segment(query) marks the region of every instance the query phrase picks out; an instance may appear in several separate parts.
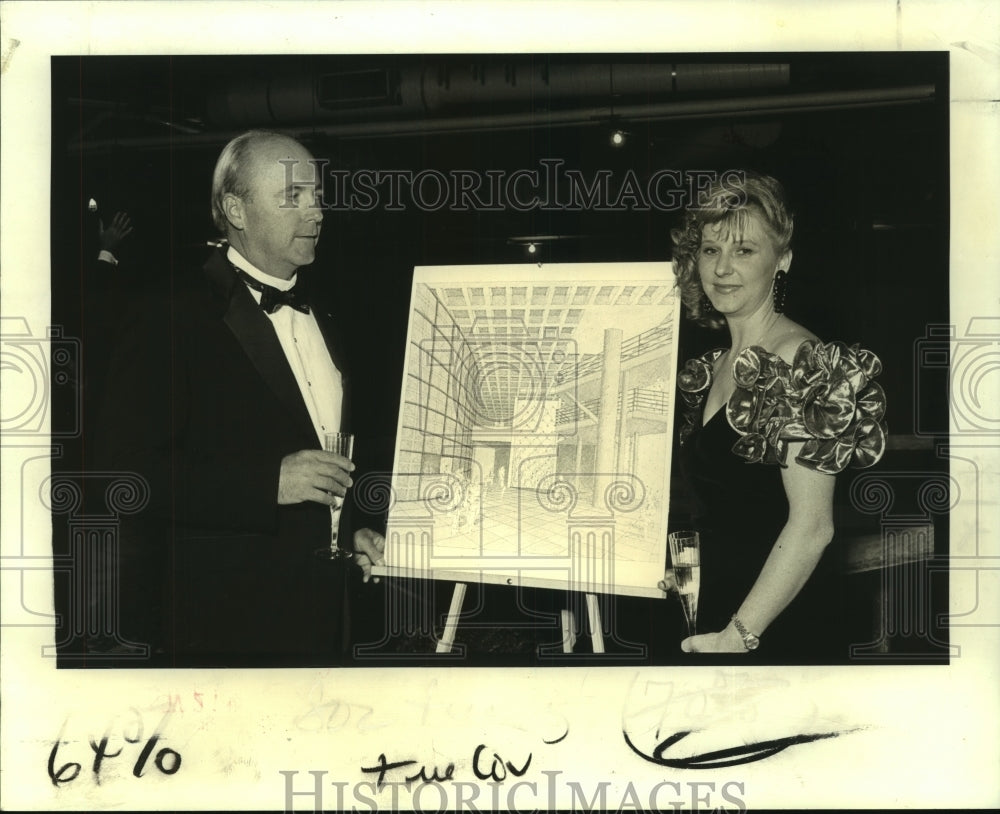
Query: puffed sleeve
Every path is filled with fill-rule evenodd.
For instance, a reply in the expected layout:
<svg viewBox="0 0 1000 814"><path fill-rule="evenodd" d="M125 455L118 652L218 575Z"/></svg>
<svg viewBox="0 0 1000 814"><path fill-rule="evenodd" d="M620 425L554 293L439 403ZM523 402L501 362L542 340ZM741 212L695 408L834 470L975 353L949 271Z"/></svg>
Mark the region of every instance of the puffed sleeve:
<svg viewBox="0 0 1000 814"><path fill-rule="evenodd" d="M719 348L711 351L699 357L686 361L684 367L678 372L677 385L685 407L680 435L680 441L682 446L700 422L701 407L712 384L713 372L713 364L726 349Z"/></svg>
<svg viewBox="0 0 1000 814"><path fill-rule="evenodd" d="M807 340L798 349L791 365L779 357L756 346L745 349L734 361L733 372L737 387L726 407L727 420L740 437L732 451L749 462L775 463L785 467L789 442L805 442L795 461L814 470L834 475L849 466L860 468L872 466L883 456L886 446L885 393L874 379L881 371L881 362L875 354L856 345L849 347L840 342L823 343L817 340Z"/></svg>

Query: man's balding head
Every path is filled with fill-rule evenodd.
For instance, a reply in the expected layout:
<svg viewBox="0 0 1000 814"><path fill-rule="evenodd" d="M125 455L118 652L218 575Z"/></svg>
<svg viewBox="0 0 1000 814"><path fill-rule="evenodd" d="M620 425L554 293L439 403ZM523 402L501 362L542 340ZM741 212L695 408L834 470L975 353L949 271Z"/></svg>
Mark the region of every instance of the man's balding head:
<svg viewBox="0 0 1000 814"><path fill-rule="evenodd" d="M218 159L213 173L211 198L213 222L222 234L227 234L229 225L222 206L225 195L232 194L245 199L249 194L249 176L255 148L276 139L288 139L285 135L263 130L250 130L231 140L223 149Z"/></svg>
<svg viewBox="0 0 1000 814"><path fill-rule="evenodd" d="M303 145L290 137L266 131L249 131L234 139L222 150L213 175L212 204L214 222L226 235L232 247L260 270L287 279L300 267L312 263L323 217L320 196L322 184L320 165Z"/></svg>

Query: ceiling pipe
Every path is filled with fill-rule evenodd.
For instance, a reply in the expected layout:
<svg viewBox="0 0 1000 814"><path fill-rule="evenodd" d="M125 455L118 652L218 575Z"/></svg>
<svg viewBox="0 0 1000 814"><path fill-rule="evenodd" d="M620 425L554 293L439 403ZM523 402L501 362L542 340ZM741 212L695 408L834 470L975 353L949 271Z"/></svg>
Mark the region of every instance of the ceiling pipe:
<svg viewBox="0 0 1000 814"><path fill-rule="evenodd" d="M608 100L608 104L639 100L648 101L686 92L724 92L788 87L791 67L786 63L687 64L638 62L582 64L526 60L470 60L466 62L436 61L399 67L376 66L345 71L325 70L248 79L208 94L206 115L213 126L229 128L271 127L306 121L385 118L402 119L439 115L462 108L522 105L523 110L557 107L586 100Z"/></svg>
<svg viewBox="0 0 1000 814"><path fill-rule="evenodd" d="M927 84L892 88L808 93L617 106L605 105L562 111L463 116L432 119L351 122L328 124L322 122L269 128L304 140L320 135L344 139L438 134L567 126L588 126L605 125L612 117L633 122L743 117L880 107L931 102L935 97L935 85ZM244 130L228 130L215 132L139 138L107 139L70 145L70 153L89 153L112 149L165 148L178 149L226 143Z"/></svg>

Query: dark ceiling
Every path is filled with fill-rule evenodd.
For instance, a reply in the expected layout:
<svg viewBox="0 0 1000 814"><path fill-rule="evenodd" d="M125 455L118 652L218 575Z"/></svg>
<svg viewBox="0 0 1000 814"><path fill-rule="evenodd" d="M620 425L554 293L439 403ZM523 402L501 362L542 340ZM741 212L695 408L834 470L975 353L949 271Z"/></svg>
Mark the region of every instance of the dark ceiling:
<svg viewBox="0 0 1000 814"><path fill-rule="evenodd" d="M497 55L491 56L99 57L67 61L65 100L79 125L66 135L70 149L88 152L121 147L162 148L221 143L245 128L263 126L351 139L554 126L597 126L617 116L632 122L758 117L789 111L850 109L929 100L939 79L932 59L920 70L899 55L756 55L722 61L706 55Z"/></svg>

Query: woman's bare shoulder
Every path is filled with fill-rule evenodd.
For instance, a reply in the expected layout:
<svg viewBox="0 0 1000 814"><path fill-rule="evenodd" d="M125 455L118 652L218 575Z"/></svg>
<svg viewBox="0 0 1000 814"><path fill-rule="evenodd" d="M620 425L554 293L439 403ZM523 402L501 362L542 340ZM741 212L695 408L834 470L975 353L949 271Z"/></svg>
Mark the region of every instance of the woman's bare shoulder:
<svg viewBox="0 0 1000 814"><path fill-rule="evenodd" d="M806 328L788 319L787 323L780 335L776 339L772 352L790 364L794 360L796 353L803 343L809 341L819 341L818 337Z"/></svg>

